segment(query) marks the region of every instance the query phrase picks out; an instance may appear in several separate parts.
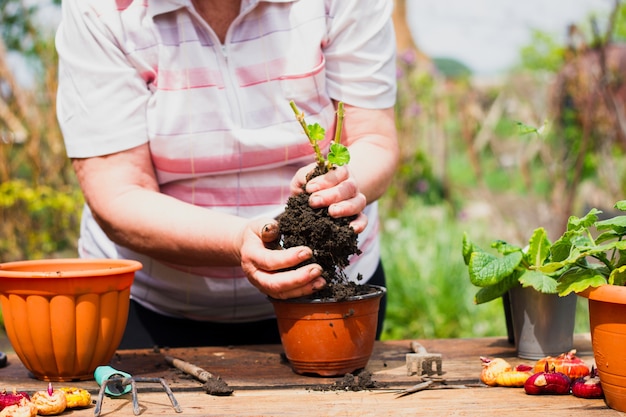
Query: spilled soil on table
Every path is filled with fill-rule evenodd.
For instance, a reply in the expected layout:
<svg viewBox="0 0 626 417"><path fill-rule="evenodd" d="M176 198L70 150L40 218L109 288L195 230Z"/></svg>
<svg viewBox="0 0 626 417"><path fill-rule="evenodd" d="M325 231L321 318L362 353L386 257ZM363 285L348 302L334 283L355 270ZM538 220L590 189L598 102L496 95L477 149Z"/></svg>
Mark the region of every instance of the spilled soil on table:
<svg viewBox="0 0 626 417"><path fill-rule="evenodd" d="M312 391L351 391L355 392L379 388L384 388L386 384L375 381L372 376L372 373L364 369L354 373L350 373L337 380L331 385L320 385L312 387Z"/></svg>

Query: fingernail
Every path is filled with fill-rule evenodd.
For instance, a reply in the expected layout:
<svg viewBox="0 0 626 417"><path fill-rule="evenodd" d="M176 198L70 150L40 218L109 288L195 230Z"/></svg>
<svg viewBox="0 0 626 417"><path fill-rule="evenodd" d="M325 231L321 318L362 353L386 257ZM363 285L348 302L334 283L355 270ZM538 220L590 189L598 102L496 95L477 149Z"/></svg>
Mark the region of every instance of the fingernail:
<svg viewBox="0 0 626 417"><path fill-rule="evenodd" d="M309 193L313 193L320 190L320 186L316 183L309 182L306 187L306 191Z"/></svg>
<svg viewBox="0 0 626 417"><path fill-rule="evenodd" d="M307 260L311 257L312 253L310 249L303 249L298 252L298 258L303 261L306 260Z"/></svg>
<svg viewBox="0 0 626 417"><path fill-rule="evenodd" d="M322 204L322 198L318 196L312 196L309 201L311 206L318 206Z"/></svg>
<svg viewBox="0 0 626 417"><path fill-rule="evenodd" d="M338 203L336 204L332 204L332 205L328 207L328 211L331 216L339 215L342 211L342 204Z"/></svg>
<svg viewBox="0 0 626 417"><path fill-rule="evenodd" d="M313 267L312 267L309 272L309 276L312 278L320 277L322 273L322 271L321 267L317 266ZM325 284L325 282L322 277L322 282L323 280Z"/></svg>
<svg viewBox="0 0 626 417"><path fill-rule="evenodd" d="M313 290L316 291L323 289L326 285L326 281L322 278L320 278L315 281L314 282L312 286Z"/></svg>

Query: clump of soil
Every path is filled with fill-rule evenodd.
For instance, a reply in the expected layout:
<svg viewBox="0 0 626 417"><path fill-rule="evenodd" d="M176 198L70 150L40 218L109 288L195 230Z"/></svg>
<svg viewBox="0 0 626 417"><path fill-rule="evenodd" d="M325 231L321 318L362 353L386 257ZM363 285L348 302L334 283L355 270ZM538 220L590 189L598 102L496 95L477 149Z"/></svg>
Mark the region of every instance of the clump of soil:
<svg viewBox="0 0 626 417"><path fill-rule="evenodd" d="M352 374L350 373L345 375L340 379L336 381L331 385L319 385L312 388L315 391L353 391L353 392L385 387L384 385L373 380L372 373L364 369Z"/></svg>
<svg viewBox="0 0 626 417"><path fill-rule="evenodd" d="M349 224L356 216L348 217L334 218L329 215L328 208L312 208L309 204L310 194L303 192L288 199L286 209L278 218L282 244L284 248L304 245L310 247L313 251L313 258L302 264L317 263L322 267L323 271L322 275L327 283L326 287L315 294L316 298L331 298L339 300L362 293L362 286L349 281L344 271L349 264L349 256L361 254L358 245L358 236ZM318 166L309 176L309 180L314 177L322 174Z"/></svg>
<svg viewBox="0 0 626 417"><path fill-rule="evenodd" d="M223 380L219 377L211 378L206 381L203 386L204 389L207 394L217 396L228 396L232 394L234 390Z"/></svg>

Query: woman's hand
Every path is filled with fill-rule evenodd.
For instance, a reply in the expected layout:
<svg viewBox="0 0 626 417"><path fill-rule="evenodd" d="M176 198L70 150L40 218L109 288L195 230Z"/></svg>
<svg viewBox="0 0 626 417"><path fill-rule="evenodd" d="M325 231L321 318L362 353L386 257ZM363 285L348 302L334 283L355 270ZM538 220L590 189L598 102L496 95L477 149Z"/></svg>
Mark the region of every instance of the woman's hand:
<svg viewBox="0 0 626 417"><path fill-rule="evenodd" d="M326 282L321 276L322 270L318 264L307 264L296 269L284 270L289 268L293 268L312 257L312 252L310 248L303 246L286 249L271 249L276 247L279 236L278 223L274 220L261 219L250 222L242 232L241 259L241 265L250 282L263 293L277 299L284 299L305 296L319 290L325 286Z"/></svg>
<svg viewBox="0 0 626 417"><path fill-rule="evenodd" d="M291 183L291 192L295 194L302 192L302 186L306 184L306 192L311 194L309 201L310 206L314 208L328 207L328 211L331 216L336 218L343 217L358 216L350 224L356 233L361 233L367 225L367 217L362 213L365 208L367 203L365 195L361 193L355 180L347 166L336 167L325 174L312 179L306 183L306 176L316 166L312 164L298 170Z"/></svg>

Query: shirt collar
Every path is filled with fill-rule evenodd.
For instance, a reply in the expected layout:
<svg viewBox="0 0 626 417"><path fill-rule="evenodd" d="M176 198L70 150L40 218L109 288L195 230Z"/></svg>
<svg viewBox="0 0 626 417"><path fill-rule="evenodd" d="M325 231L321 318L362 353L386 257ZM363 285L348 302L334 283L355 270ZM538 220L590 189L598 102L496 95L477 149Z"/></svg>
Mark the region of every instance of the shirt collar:
<svg viewBox="0 0 626 417"><path fill-rule="evenodd" d="M192 7L192 4L191 0L148 0L148 14L154 17L154 16L174 11L184 7ZM300 0L242 0L242 10L249 10L261 2L276 3L288 3Z"/></svg>

